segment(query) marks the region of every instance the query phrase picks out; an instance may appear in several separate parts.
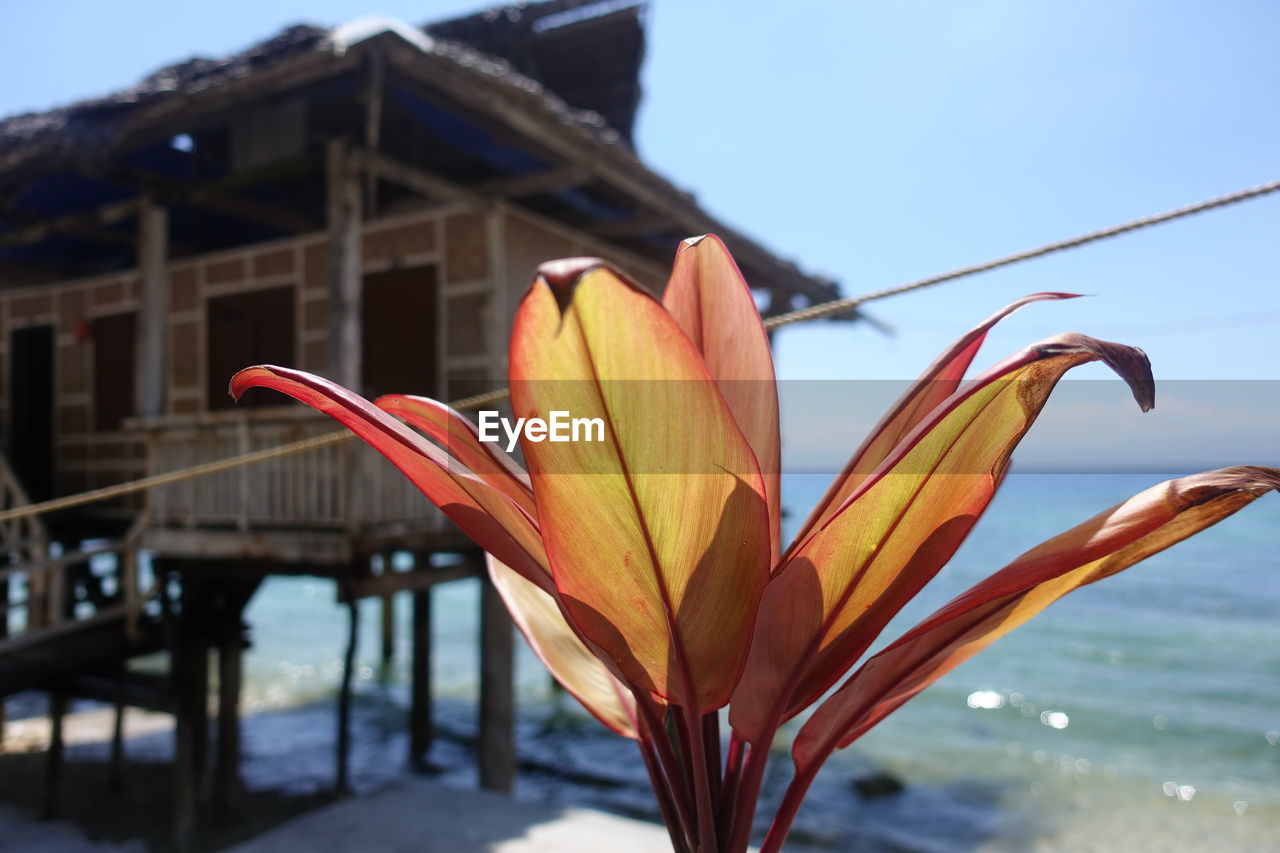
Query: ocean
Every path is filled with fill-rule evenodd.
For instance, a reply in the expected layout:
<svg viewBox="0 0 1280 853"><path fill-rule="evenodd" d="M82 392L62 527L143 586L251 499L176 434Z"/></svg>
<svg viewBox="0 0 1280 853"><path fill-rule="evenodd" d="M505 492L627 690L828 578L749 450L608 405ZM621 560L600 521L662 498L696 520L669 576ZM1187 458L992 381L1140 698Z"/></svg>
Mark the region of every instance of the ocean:
<svg viewBox="0 0 1280 853"><path fill-rule="evenodd" d="M1269 495L1221 524L1109 580L1075 592L930 688L830 762L796 823L795 840L839 850L1280 850L1280 501ZM327 702L340 676L346 617L327 581L283 577L266 583L249 607L253 646L247 657L245 710L263 722L248 725L246 772L248 785L328 785L332 735ZM518 662L520 796L588 804L639 815L653 810L632 746L602 729L553 690L541 665L521 644ZM1162 479L1164 475L1012 474L968 542L944 571L885 631L882 645L965 588L1035 544ZM445 735L432 750L444 779L473 784L466 747L477 688L478 584L463 580L436 588L433 600L435 686ZM379 664L379 615L375 601L363 605L357 667L356 785L373 788L402 766L409 601L401 595L397 661L385 671ZM783 480L786 526L794 531L829 482L829 475L789 474ZM868 799L854 791L854 779L885 774L904 785L898 792ZM765 798L778 795L789 762L780 752ZM254 748L291 757L288 763L254 758ZM296 761L310 750L315 761Z"/></svg>

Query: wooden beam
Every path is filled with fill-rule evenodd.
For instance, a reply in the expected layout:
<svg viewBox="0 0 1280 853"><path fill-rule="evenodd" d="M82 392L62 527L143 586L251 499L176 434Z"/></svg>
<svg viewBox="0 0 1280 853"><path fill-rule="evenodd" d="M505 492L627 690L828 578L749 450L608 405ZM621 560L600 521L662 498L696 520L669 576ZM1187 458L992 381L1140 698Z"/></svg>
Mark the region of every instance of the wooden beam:
<svg viewBox="0 0 1280 853"><path fill-rule="evenodd" d="M17 231L0 234L0 249L39 242L55 234L70 231L81 232L98 229L130 218L138 212L139 200L128 200L103 206L91 211L48 219L42 222L30 225Z"/></svg>
<svg viewBox="0 0 1280 853"><path fill-rule="evenodd" d="M631 219L614 222L605 222L586 226L584 230L593 235L605 239L636 237L680 227L668 217L654 214L642 214Z"/></svg>
<svg viewBox="0 0 1280 853"><path fill-rule="evenodd" d="M330 241L330 301L329 362L332 379L360 394L362 377L361 353L362 305L362 204L361 162L353 156L347 141L331 140L327 150L327 181L328 225Z"/></svg>
<svg viewBox="0 0 1280 853"><path fill-rule="evenodd" d="M385 89L386 65L384 56L380 53L375 52L370 54L365 79L365 135L364 144L367 150L376 153L380 148ZM374 170L366 168L365 183L365 203L369 218L376 218L378 209L378 176Z"/></svg>
<svg viewBox="0 0 1280 853"><path fill-rule="evenodd" d="M497 179L477 183L471 188L476 192L487 196L513 199L568 190L581 186L591 180L592 176L590 170L582 166L570 165L531 174Z"/></svg>
<svg viewBox="0 0 1280 853"><path fill-rule="evenodd" d="M184 200L195 206L253 222L291 234L308 233L322 229L322 223L309 216L262 202L207 189L194 189L186 192L180 191L168 197L177 200Z"/></svg>
<svg viewBox="0 0 1280 853"><path fill-rule="evenodd" d="M370 597L381 597L404 591L422 591L439 584L482 574L483 566L472 562L465 562L454 566L416 569L408 572L393 572L375 576L369 575L351 579L339 589L339 602L345 602L349 596L359 599Z"/></svg>
<svg viewBox="0 0 1280 853"><path fill-rule="evenodd" d="M102 168L95 176L108 181L126 184L170 205L187 204L259 224L288 233L305 233L320 230L322 223L307 215L267 203L233 194L233 188L251 186L261 183L280 171L280 167L273 163L275 171L268 167L252 170L249 180L237 174L212 181L192 184L159 175L139 168L115 165ZM297 165L290 160L289 169L296 169Z"/></svg>
<svg viewBox="0 0 1280 853"><path fill-rule="evenodd" d="M513 789L516 769L514 742L514 647L512 622L500 595L486 576L482 581L480 625L481 638L480 675L479 748L478 754L480 786L486 789L509 792Z"/></svg>
<svg viewBox="0 0 1280 853"><path fill-rule="evenodd" d="M354 154L365 167L380 178L409 189L429 199L447 201L475 199L477 194L454 183L382 154L365 150Z"/></svg>
<svg viewBox="0 0 1280 853"><path fill-rule="evenodd" d="M140 275L140 290L135 371L135 413L140 416L159 416L165 413L165 392L167 383L168 303L168 214L166 209L153 203L152 199L145 199L139 211L138 264Z"/></svg>

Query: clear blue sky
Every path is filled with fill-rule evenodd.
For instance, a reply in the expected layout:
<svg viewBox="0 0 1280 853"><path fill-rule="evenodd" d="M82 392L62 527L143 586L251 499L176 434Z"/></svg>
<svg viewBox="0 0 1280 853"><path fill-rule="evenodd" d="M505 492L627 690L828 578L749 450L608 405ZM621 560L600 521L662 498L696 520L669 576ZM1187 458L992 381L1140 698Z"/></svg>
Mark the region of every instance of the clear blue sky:
<svg viewBox="0 0 1280 853"><path fill-rule="evenodd" d="M883 287L1280 177L1280 4L1264 0L1225 3L981 0L966 3L734 2L727 0L652 0L638 147L649 163L695 193L710 209L811 269L832 274L849 295ZM784 331L778 341L780 373L787 378L907 378L960 331L1006 302L1032 290L1066 290L1095 294L1092 299L1032 306L1005 324L987 345L991 359L1054 332L1073 330L1140 345L1151 355L1158 379L1280 378L1275 341L1280 332L1280 200L1280 194L1088 248L879 303L873 312L900 330L896 338L832 323ZM211 4L51 1L10 5L0 47L0 114L46 107L122 87L168 61L235 51L293 21L330 24L377 11L416 23L475 10L478 3L320 0L294 4L226 0Z"/></svg>

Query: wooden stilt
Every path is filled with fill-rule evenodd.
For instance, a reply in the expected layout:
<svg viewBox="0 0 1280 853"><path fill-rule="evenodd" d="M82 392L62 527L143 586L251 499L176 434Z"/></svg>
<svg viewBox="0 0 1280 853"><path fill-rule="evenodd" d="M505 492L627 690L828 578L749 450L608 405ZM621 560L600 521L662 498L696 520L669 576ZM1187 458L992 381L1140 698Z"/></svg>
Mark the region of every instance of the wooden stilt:
<svg viewBox="0 0 1280 853"><path fill-rule="evenodd" d="M411 699L409 715L410 743L409 763L412 768L420 770L425 768L427 755L431 745L433 728L431 678L431 591L429 587L413 593L411 672Z"/></svg>
<svg viewBox="0 0 1280 853"><path fill-rule="evenodd" d="M50 694L49 712L51 732L46 765L45 794L42 815L46 820L58 817L58 796L62 778L64 745L63 723L68 706L68 700L65 694L54 692Z"/></svg>
<svg viewBox="0 0 1280 853"><path fill-rule="evenodd" d="M197 628L195 614L183 612L177 634L176 647L171 654L176 693L175 747L174 846L179 852L190 849L195 822L197 803L200 799L205 756L205 741L207 737L208 647L206 638ZM193 601L195 596L193 588L184 584L184 602Z"/></svg>
<svg viewBox="0 0 1280 853"><path fill-rule="evenodd" d="M210 726L209 703L210 677L209 668L210 642L206 634L197 636L197 647L192 653L193 683L190 709L193 716L193 772L194 790L197 801L203 800L207 794L207 774L209 766L209 730Z"/></svg>
<svg viewBox="0 0 1280 853"><path fill-rule="evenodd" d="M116 702L114 718L108 775L108 788L111 793L116 794L120 793L123 788L124 723L126 707L122 702Z"/></svg>
<svg viewBox="0 0 1280 853"><path fill-rule="evenodd" d="M219 640L218 735L218 749L215 770L214 796L216 813L219 820L232 821L237 817L241 787L239 771L240 740L239 702L241 686L241 657L243 646L238 614L230 624L224 625Z"/></svg>
<svg viewBox="0 0 1280 853"><path fill-rule="evenodd" d="M0 640L9 636L8 624L10 601L9 585L11 581L6 577L0 580ZM0 754L4 754L5 746L5 737L7 721L7 714L6 705L7 697L0 696Z"/></svg>
<svg viewBox="0 0 1280 853"><path fill-rule="evenodd" d="M512 623L500 596L488 578L482 579L481 608L481 657L479 769L480 783L483 788L507 792L512 791L515 774L513 656L514 648Z"/></svg>
<svg viewBox="0 0 1280 853"><path fill-rule="evenodd" d="M359 621L359 601L350 597L347 602L349 624L343 671L338 700L338 719L335 790L340 794L350 793L349 776L350 728L352 677L354 673Z"/></svg>
<svg viewBox="0 0 1280 853"><path fill-rule="evenodd" d="M385 666L389 664L394 660L395 652L395 593L385 593L381 598L381 663ZM389 559L385 564L389 570Z"/></svg>

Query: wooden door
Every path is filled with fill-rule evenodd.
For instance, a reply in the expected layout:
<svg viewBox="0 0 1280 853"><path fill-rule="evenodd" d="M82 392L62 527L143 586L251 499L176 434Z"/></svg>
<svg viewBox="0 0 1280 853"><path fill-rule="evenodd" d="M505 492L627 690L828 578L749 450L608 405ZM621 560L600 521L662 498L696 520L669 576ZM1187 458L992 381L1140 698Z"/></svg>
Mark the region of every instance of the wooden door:
<svg viewBox="0 0 1280 853"><path fill-rule="evenodd" d="M16 476L33 503L53 497L54 403L54 328L50 324L13 330L10 339L10 420L7 447L8 460Z"/></svg>
<svg viewBox="0 0 1280 853"><path fill-rule="evenodd" d="M128 312L98 317L91 322L93 346L94 429L99 432L118 431L123 421L135 414L135 372L137 341L137 312Z"/></svg>
<svg viewBox="0 0 1280 853"><path fill-rule="evenodd" d="M363 284L362 329L362 393L370 398L389 393L404 393L431 396L436 395L436 267L428 266L366 275Z"/></svg>

